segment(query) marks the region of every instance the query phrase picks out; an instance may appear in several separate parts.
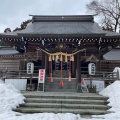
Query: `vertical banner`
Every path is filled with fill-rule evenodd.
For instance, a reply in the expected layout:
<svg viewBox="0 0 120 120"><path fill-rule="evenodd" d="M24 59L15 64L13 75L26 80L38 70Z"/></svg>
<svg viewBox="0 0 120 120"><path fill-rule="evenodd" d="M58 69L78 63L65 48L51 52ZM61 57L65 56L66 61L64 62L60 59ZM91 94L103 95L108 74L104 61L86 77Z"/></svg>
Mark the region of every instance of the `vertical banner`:
<svg viewBox="0 0 120 120"><path fill-rule="evenodd" d="M41 69L39 70L38 83L38 89L36 90L40 91L44 91L44 87L45 77L45 69Z"/></svg>
<svg viewBox="0 0 120 120"><path fill-rule="evenodd" d="M38 83L44 83L45 79L45 69L40 69L39 72Z"/></svg>

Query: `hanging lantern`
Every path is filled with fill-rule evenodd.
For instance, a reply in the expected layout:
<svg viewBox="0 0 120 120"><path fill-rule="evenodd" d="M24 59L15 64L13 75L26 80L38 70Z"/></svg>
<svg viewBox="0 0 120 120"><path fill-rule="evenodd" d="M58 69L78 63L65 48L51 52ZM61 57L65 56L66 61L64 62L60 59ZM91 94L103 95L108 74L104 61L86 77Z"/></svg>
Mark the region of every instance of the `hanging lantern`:
<svg viewBox="0 0 120 120"><path fill-rule="evenodd" d="M52 61L51 56L50 54L49 57L49 61Z"/></svg>
<svg viewBox="0 0 120 120"><path fill-rule="evenodd" d="M64 84L62 80L60 80L59 86L62 87L63 87Z"/></svg>

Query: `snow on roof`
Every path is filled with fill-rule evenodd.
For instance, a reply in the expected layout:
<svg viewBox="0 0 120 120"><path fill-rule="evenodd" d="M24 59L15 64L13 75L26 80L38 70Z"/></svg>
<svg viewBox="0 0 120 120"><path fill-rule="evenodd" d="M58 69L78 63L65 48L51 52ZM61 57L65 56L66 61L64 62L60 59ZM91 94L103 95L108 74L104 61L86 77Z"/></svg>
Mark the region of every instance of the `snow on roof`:
<svg viewBox="0 0 120 120"><path fill-rule="evenodd" d="M106 60L120 60L120 49L116 48L117 49L113 49L107 53L103 55L103 59Z"/></svg>
<svg viewBox="0 0 120 120"><path fill-rule="evenodd" d="M0 47L0 55L9 55L18 54L19 52L13 48L11 47Z"/></svg>

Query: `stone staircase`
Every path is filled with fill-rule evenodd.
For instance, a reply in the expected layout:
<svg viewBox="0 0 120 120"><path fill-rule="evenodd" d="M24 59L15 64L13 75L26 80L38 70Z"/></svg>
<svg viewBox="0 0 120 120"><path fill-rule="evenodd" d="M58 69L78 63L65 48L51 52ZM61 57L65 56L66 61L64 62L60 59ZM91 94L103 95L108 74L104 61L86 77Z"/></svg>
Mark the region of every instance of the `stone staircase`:
<svg viewBox="0 0 120 120"><path fill-rule="evenodd" d="M53 77L53 82L49 82L49 78L46 78L45 85L45 92L55 92L53 91L58 92L77 92L77 86L78 82L77 82L76 78L72 78L72 80L70 81L68 81L68 78L63 78L62 77L63 85L61 88L59 84L61 79L61 78L55 77Z"/></svg>
<svg viewBox="0 0 120 120"><path fill-rule="evenodd" d="M71 113L83 115L98 115L110 113L107 111L110 107L106 105L108 104L107 99L109 98L101 96L95 93L77 93L69 92L71 93L65 92L66 93L58 92L25 92L22 94L26 97L25 102L24 104L21 104L18 108L14 109L14 111L24 113L41 113L45 112L50 113Z"/></svg>

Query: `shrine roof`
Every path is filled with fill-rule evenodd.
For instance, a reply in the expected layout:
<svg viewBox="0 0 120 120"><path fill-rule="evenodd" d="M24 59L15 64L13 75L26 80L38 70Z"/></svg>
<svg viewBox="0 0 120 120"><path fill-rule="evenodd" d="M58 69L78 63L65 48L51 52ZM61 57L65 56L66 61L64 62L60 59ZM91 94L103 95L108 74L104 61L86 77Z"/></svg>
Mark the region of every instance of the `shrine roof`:
<svg viewBox="0 0 120 120"><path fill-rule="evenodd" d="M32 22L27 25L26 29L14 32L12 32L4 33L0 34L0 36L10 36L10 37L14 36L14 37L30 35L38 35L36 36L47 35L80 35L82 36L89 35L97 36L95 35L102 36L110 37L115 36L120 36L120 33L110 32L103 30L102 29L94 20L94 16L90 15L77 15L55 16L47 16L33 15L32 18Z"/></svg>
<svg viewBox="0 0 120 120"><path fill-rule="evenodd" d="M9 47L2 47L1 45L0 50L0 55L10 55L19 54L19 52L13 48Z"/></svg>
<svg viewBox="0 0 120 120"><path fill-rule="evenodd" d="M99 27L97 23L93 22L35 22L31 24L27 27L27 28L23 30L18 32L18 34L84 34L82 35L87 34L103 34L103 32L101 28Z"/></svg>
<svg viewBox="0 0 120 120"><path fill-rule="evenodd" d="M107 53L103 55L103 59L106 60L120 60L120 49L116 48L117 49L113 49Z"/></svg>

